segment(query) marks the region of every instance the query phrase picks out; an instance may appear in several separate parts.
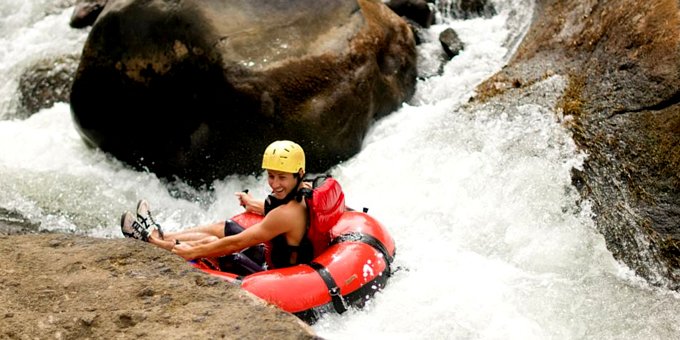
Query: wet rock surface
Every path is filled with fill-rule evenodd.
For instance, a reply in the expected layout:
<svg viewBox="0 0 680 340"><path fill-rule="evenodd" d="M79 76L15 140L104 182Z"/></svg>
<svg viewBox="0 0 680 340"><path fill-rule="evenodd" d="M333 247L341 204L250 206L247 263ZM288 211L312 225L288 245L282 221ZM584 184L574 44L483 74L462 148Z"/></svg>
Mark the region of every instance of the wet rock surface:
<svg viewBox="0 0 680 340"><path fill-rule="evenodd" d="M680 108L678 90L680 86L680 17L677 0L644 2L622 0L603 3L595 1L562 1L542 0L537 2L535 21L508 66L480 86L478 99L482 101L502 93L521 93L533 84L556 74L568 77L568 85L554 110L572 118L567 124L580 148L589 154L582 170L573 170L573 180L583 198L592 201L597 227L604 236L613 255L651 283L676 290L680 289L680 156Z"/></svg>

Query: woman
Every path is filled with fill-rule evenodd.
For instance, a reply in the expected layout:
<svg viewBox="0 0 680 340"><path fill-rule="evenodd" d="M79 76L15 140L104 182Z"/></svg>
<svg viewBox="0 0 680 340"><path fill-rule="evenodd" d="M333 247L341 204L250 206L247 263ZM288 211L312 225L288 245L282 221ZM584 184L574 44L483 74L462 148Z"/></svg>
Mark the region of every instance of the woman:
<svg viewBox="0 0 680 340"><path fill-rule="evenodd" d="M207 258L218 258L218 268L229 271L234 261L239 261L240 255L247 256L246 261L264 264L264 242L271 242L270 263L275 269L310 262L313 256L313 249L306 235L308 223L308 213L306 205L299 192L303 188L311 188L310 184L302 181L305 171L305 157L303 149L296 143L284 140L274 142L268 146L263 155L262 168L267 171L268 184L273 191L265 201L258 201L245 192L236 193L241 205L249 212L265 215L262 221L246 229L230 220L171 233L163 233L159 225L152 220L147 201L142 200L138 204L136 217L130 212L124 213L121 222L122 231L125 236L144 240L165 249L170 250L188 260ZM251 268L250 272L259 270Z"/></svg>

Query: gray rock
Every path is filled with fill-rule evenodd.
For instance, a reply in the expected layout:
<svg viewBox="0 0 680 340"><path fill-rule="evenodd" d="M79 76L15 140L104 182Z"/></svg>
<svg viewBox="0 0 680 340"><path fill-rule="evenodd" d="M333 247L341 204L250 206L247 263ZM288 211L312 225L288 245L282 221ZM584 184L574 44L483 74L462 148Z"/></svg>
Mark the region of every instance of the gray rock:
<svg viewBox="0 0 680 340"><path fill-rule="evenodd" d="M19 79L19 85L20 103L17 114L19 117L24 118L42 109L51 107L55 102L69 102L71 87L78 63L78 57L70 55L56 57L52 59L46 59L40 60L24 70Z"/></svg>
<svg viewBox="0 0 680 340"><path fill-rule="evenodd" d="M455 31L452 28L448 28L441 32L439 36L439 40L445 52L449 59L453 58L461 52L464 48L464 43L460 39Z"/></svg>

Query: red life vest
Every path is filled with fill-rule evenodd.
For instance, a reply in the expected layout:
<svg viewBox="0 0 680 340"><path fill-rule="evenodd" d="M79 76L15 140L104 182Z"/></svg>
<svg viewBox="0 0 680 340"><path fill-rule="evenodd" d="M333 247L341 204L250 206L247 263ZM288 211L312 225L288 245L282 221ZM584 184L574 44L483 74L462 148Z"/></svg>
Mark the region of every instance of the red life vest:
<svg viewBox="0 0 680 340"><path fill-rule="evenodd" d="M309 214L309 228L307 234L308 239L312 242L315 258L325 251L329 246L331 240L330 232L331 228L335 226L342 215L346 211L344 194L340 185L335 179L328 177L321 185L312 191L311 197L306 197L306 202Z"/></svg>

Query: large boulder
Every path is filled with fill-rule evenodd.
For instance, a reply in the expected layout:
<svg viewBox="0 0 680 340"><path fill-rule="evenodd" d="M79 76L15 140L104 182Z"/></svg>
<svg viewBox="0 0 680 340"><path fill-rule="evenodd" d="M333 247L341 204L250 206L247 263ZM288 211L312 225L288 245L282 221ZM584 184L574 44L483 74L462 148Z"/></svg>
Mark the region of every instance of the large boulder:
<svg viewBox="0 0 680 340"><path fill-rule="evenodd" d="M413 94L416 77L416 53L413 35L407 24L379 0L316 0L282 1L260 0L221 1L213 0L162 1L109 0L91 29L72 88L71 101L72 114L84 140L128 163L146 168L162 177L178 176L193 184L207 183L233 173L247 174L259 171L262 150L274 139L296 140L308 152L308 171L321 172L358 152L365 134L373 121L393 111Z"/></svg>
<svg viewBox="0 0 680 340"><path fill-rule="evenodd" d="M557 109L570 118L564 122L573 131L576 142L588 155L583 169L573 171L573 180L583 197L592 203L595 221L613 255L651 283L680 291L680 105L679 101L680 77L680 13L677 0L659 0L648 2L621 0L605 2L572 0L538 0L535 21L515 55L507 67L479 87L480 99L506 91L516 91L555 73L569 77L570 83Z"/></svg>

